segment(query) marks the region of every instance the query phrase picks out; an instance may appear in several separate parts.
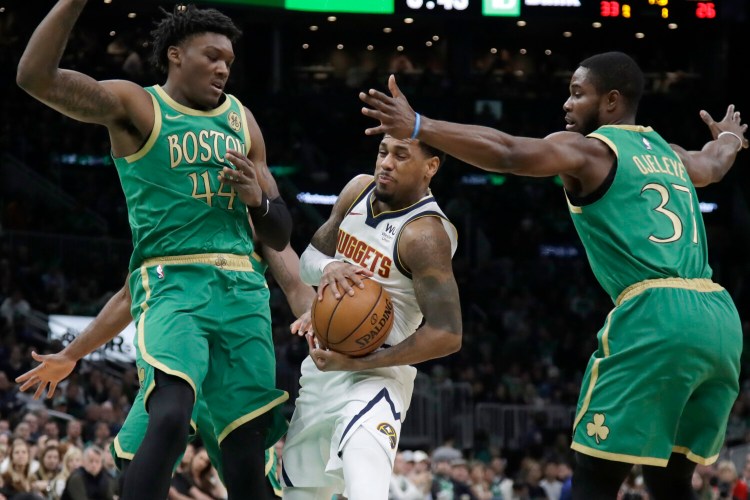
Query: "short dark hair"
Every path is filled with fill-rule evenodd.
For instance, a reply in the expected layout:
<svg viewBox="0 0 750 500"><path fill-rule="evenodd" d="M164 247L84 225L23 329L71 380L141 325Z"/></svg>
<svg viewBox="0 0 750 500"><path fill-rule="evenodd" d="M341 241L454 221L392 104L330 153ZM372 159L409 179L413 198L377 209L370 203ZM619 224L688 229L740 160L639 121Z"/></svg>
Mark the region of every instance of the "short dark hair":
<svg viewBox="0 0 750 500"><path fill-rule="evenodd" d="M172 13L161 9L165 16L151 33L153 40L153 51L150 60L157 69L165 73L168 71L168 66L167 48L177 45L190 36L203 33L216 33L227 36L233 44L242 34L229 17L215 9L200 9L192 5L185 5L177 4Z"/></svg>
<svg viewBox="0 0 750 500"><path fill-rule="evenodd" d="M446 153L434 147L429 145L422 141L419 141L418 144L421 149L428 159L429 158L437 156L439 160L439 166L443 164L446 158Z"/></svg>
<svg viewBox="0 0 750 500"><path fill-rule="evenodd" d="M636 109L643 93L644 85L644 74L633 58L623 52L607 52L592 56L582 61L579 66L589 70L592 82L599 94L603 94L616 89L626 98L632 109Z"/></svg>

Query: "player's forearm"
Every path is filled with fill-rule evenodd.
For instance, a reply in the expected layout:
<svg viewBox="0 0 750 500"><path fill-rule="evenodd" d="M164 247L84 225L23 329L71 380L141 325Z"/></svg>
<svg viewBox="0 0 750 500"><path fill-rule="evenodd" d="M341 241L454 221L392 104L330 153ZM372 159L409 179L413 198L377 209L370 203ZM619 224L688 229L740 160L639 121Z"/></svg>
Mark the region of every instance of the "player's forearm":
<svg viewBox="0 0 750 500"><path fill-rule="evenodd" d="M303 282L312 286L318 286L326 265L339 260L333 258L333 254L328 255L320 251L312 242L305 250L300 257L300 277Z"/></svg>
<svg viewBox="0 0 750 500"><path fill-rule="evenodd" d="M299 317L301 316L310 310L313 302L318 297L314 290L314 289L301 283L288 292L284 291L291 309L295 317Z"/></svg>
<svg viewBox="0 0 750 500"><path fill-rule="evenodd" d="M43 91L53 83L72 28L86 4L86 0L60 0L40 24L32 35L22 56L17 69L17 84L32 94Z"/></svg>
<svg viewBox="0 0 750 500"><path fill-rule="evenodd" d="M131 302L127 289L123 288L112 297L96 317L61 353L76 361L84 357L113 339L132 321L130 310Z"/></svg>
<svg viewBox="0 0 750 500"><path fill-rule="evenodd" d="M292 227L292 221L291 216L281 196L269 201L267 207L250 208L249 211L257 237L267 246L277 251L281 251L289 244Z"/></svg>
<svg viewBox="0 0 750 500"><path fill-rule="evenodd" d="M509 161L512 136L488 127L461 124L431 119L423 116L421 120L421 124L418 139L464 162L485 170L502 172L510 170L512 166Z"/></svg>
<svg viewBox="0 0 750 500"><path fill-rule="evenodd" d="M356 371L393 366L412 365L430 360L447 356L456 352L461 348L462 336L460 332L455 332L438 329L426 323L412 335L402 342L392 347L376 351L366 356L352 359L355 366L351 370Z"/></svg>
<svg viewBox="0 0 750 500"><path fill-rule="evenodd" d="M734 164L738 153L742 150L742 141L735 136L727 134L708 142L702 149L700 154L706 155L714 161L710 163L713 168L709 169L708 183L712 183L719 182L726 174Z"/></svg>

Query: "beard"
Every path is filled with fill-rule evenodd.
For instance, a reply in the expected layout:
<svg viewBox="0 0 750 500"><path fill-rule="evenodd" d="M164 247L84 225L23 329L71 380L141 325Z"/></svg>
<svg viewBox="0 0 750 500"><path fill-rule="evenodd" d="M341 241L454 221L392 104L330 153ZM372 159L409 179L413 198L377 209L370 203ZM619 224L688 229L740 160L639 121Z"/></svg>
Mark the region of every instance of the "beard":
<svg viewBox="0 0 750 500"><path fill-rule="evenodd" d="M382 191L376 186L374 190L373 191L374 198L378 201L388 204L389 203L393 200L393 194L391 193L387 193Z"/></svg>

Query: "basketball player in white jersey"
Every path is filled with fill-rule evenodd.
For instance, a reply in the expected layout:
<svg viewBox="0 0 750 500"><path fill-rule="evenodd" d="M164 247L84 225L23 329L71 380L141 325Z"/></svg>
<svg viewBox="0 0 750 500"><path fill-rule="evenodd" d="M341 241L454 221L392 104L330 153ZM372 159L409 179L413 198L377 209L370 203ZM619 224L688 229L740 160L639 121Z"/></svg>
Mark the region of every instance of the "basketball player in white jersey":
<svg viewBox="0 0 750 500"><path fill-rule="evenodd" d="M410 403L416 369L410 365L452 354L461 348L462 328L458 288L453 274L451 259L456 249L456 232L435 201L429 189L430 180L437 172L445 154L416 140L399 140L386 135L380 143L374 175L361 175L354 178L344 187L326 223L319 228L301 258L300 271L303 282L318 286L319 300L326 293L355 295L364 278L376 280L389 292L394 304L394 324L384 346L367 356L355 358L316 347L309 335L310 355L302 364L301 388L283 452L282 479L284 498L295 500L330 500L333 494L342 493L350 500L386 500L402 422Z"/></svg>

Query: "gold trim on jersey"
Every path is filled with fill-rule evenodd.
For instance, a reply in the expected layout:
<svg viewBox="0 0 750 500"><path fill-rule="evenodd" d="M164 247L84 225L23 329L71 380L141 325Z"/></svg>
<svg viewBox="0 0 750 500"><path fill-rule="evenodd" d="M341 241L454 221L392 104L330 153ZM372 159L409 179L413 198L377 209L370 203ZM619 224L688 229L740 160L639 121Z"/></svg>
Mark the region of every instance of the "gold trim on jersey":
<svg viewBox="0 0 750 500"><path fill-rule="evenodd" d="M175 265L198 264L212 265L225 270L234 271L255 271L247 255L241 255L217 253L211 253L209 254L198 254L150 258L145 260L142 264L142 268L152 267L158 265Z"/></svg>
<svg viewBox="0 0 750 500"><path fill-rule="evenodd" d="M361 189L347 209L345 213L348 215L349 213L358 202L362 200L362 196L366 191L372 187L375 182L374 177L368 174L361 174L361 175L370 177L370 179L366 185L366 186Z"/></svg>
<svg viewBox="0 0 750 500"><path fill-rule="evenodd" d="M624 302L635 297L646 290L653 288L676 288L689 290L699 292L713 292L724 291L723 287L709 279L662 278L664 279L650 279L639 282L629 286L620 293L615 302L616 306L620 305Z"/></svg>
<svg viewBox="0 0 750 500"><path fill-rule="evenodd" d="M263 262L263 258L255 251L253 251L251 255L251 259L252 258L261 265Z"/></svg>
<svg viewBox="0 0 750 500"><path fill-rule="evenodd" d="M643 457L632 455L615 453L599 450L574 442L570 445L572 449L581 453L598 458L613 461L636 464L665 467L668 463L668 459L657 458L653 457Z"/></svg>
<svg viewBox="0 0 750 500"><path fill-rule="evenodd" d="M564 191L565 196L570 212L577 214L579 214L583 213L583 208L572 204L568 196L567 191Z"/></svg>
<svg viewBox="0 0 750 500"><path fill-rule="evenodd" d="M631 131L636 132L654 132L653 128L649 126L634 125L622 124L611 124L605 125L599 128L614 128L618 129Z"/></svg>
<svg viewBox="0 0 750 500"><path fill-rule="evenodd" d="M147 294L140 306L142 310L138 323L137 330L137 340L140 351L143 358L149 365L164 372L164 373L178 377L186 381L192 387L194 394L194 403L197 399L197 391L196 386L192 379L186 374L177 370L173 370L157 360L149 354L146 348L144 328L146 314L149 309L148 301L151 294L151 290L149 285L148 270L147 266L141 266L140 271L141 272L142 286ZM144 407L146 407L148 399L155 386L155 382L153 380L148 389L144 395Z"/></svg>
<svg viewBox="0 0 750 500"><path fill-rule="evenodd" d="M616 145L612 140L605 136L597 133L592 133L586 136L586 137L590 138L594 138L599 140L605 143L615 154L619 160L619 153L618 149Z"/></svg>
<svg viewBox="0 0 750 500"><path fill-rule="evenodd" d="M574 421L573 428L574 433L577 426L580 422L588 409L593 391L598 378L599 372L598 370L599 364L602 358L597 358L594 362L591 372L591 376L587 390L581 409L578 413Z"/></svg>
<svg viewBox="0 0 750 500"><path fill-rule="evenodd" d="M446 229L444 223L447 222L453 230L456 244L456 249L454 250L452 241L450 241L450 237L448 234L451 251L451 258L454 255L458 244L458 233L456 228L447 217L433 213L424 213L407 221L407 223L402 226L398 233L396 247L396 256L398 259L400 266L411 273L411 271L402 260L399 252L401 235L408 225L417 220L428 217L434 217L439 220L444 230Z"/></svg>
<svg viewBox="0 0 750 500"><path fill-rule="evenodd" d="M115 455L119 458L129 460L133 460L135 454L124 451L120 443L119 439L119 435L116 435L115 440L114 438L113 444Z"/></svg>
<svg viewBox="0 0 750 500"><path fill-rule="evenodd" d="M179 103L166 93L160 85L154 85L154 89L162 100L164 100L166 104L175 110L181 113L192 116L213 117L223 114L230 108L231 104L230 99L226 98L222 104L215 108L207 111L205 111L194 109Z"/></svg>
<svg viewBox="0 0 750 500"><path fill-rule="evenodd" d="M267 449L268 453L268 459L265 464L265 475L267 476L273 467L273 466L275 462L275 451L274 447L271 447Z"/></svg>
<svg viewBox="0 0 750 500"><path fill-rule="evenodd" d="M246 148L245 154L249 155L251 147L251 142L250 131L244 105L234 96L227 93L227 97L233 100L236 104L239 110L245 141Z"/></svg>
<svg viewBox="0 0 750 500"><path fill-rule="evenodd" d="M153 94L149 93L152 100L154 113L154 122L151 133L143 146L136 152L123 158L128 163L132 163L141 159L151 150L157 139L160 133L162 125L161 107L157 99Z"/></svg>
<svg viewBox="0 0 750 500"><path fill-rule="evenodd" d="M679 453L684 455L690 460L696 463L703 465L710 465L716 462L719 458L719 454L706 458L698 455L692 452L689 448L680 446L674 446L672 449L673 453Z"/></svg>
<svg viewBox="0 0 750 500"><path fill-rule="evenodd" d="M235 420L225 427L223 431L218 435L217 440L219 444L234 430L246 423L266 413L281 404L287 401L289 397L289 393L285 392L283 394L274 400L250 413L243 416Z"/></svg>

